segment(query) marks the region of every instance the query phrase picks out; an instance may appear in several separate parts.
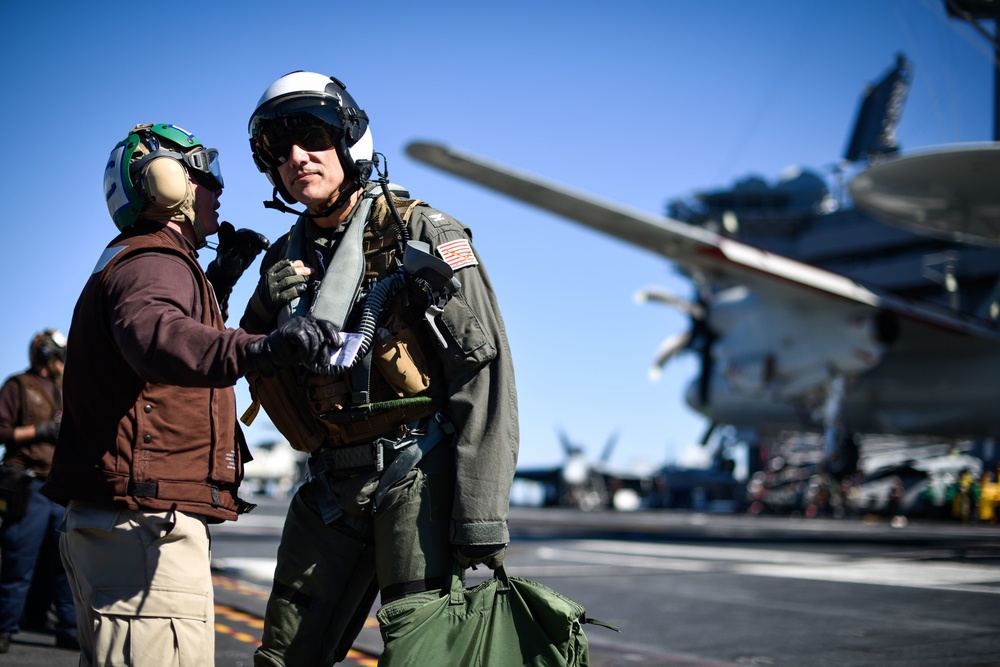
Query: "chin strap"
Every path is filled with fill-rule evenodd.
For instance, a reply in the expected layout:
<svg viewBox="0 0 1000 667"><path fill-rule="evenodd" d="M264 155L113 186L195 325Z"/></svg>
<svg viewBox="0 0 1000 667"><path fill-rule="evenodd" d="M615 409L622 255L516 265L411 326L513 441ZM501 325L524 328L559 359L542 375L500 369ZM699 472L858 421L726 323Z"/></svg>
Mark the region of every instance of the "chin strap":
<svg viewBox="0 0 1000 667"><path fill-rule="evenodd" d="M277 186L273 187L272 200L263 202L263 207L313 219L327 217L344 206L357 191L364 189L368 182L369 166L371 162L363 160L357 160L353 171L357 172L353 186L344 192L333 204L317 214L313 214L307 211L296 211L279 199L279 191ZM374 161L377 170L377 157ZM277 173L271 178L278 178Z"/></svg>
<svg viewBox="0 0 1000 667"><path fill-rule="evenodd" d="M272 198L271 200L265 200L262 205L266 208L274 209L285 213L289 213L297 215L308 215L293 209L280 200L278 196L278 190L276 186L273 191Z"/></svg>
<svg viewBox="0 0 1000 667"><path fill-rule="evenodd" d="M195 245L195 249L200 249L206 247L208 244L204 229L200 221L196 216L192 223L192 227L194 232L196 241Z"/></svg>
<svg viewBox="0 0 1000 667"><path fill-rule="evenodd" d="M297 211L279 200L277 187L273 190L272 200L263 202L263 207L313 219L327 217L344 206L356 192L362 188L361 184L355 182L354 186L347 190L330 206L318 213L314 214L307 210L303 211Z"/></svg>

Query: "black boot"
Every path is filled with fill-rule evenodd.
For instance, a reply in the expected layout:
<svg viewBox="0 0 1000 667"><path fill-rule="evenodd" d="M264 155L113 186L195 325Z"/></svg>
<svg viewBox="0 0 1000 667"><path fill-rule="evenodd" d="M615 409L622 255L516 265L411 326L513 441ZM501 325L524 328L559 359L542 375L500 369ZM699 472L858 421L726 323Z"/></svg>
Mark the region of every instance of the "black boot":
<svg viewBox="0 0 1000 667"><path fill-rule="evenodd" d="M55 645L58 648L76 651L80 651L80 645L76 631L71 630L69 631L56 632Z"/></svg>

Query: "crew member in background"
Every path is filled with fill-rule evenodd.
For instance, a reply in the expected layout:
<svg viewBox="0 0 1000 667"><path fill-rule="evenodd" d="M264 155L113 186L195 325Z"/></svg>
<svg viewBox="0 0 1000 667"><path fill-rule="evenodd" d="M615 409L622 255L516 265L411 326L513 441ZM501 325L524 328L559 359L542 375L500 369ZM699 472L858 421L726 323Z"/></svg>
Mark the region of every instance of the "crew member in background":
<svg viewBox="0 0 1000 667"><path fill-rule="evenodd" d="M267 332L301 311L330 320L345 332L362 332L357 359L343 358L339 374L322 374L287 367L270 378L250 377L252 392L294 448L310 452L310 479L291 500L279 548L272 592L267 605L262 643L254 658L257 666L325 665L344 659L380 592L382 604L416 593L448 587L455 565L498 567L508 542L509 495L518 449L517 404L512 361L502 319L491 284L465 225L398 190L392 196L384 170L377 183L368 181L376 162L367 116L336 78L300 70L280 78L266 89L248 123L254 162L275 187L274 199L265 205L298 214L294 227L265 253L260 280L241 323L248 331ZM286 203L306 206L301 213L278 201L279 193Z"/></svg>
<svg viewBox="0 0 1000 667"><path fill-rule="evenodd" d="M106 166L104 186L109 212L121 233L107 246L82 290L71 321L64 379L64 414L51 472L42 492L67 506L61 552L74 594L83 665L171 665L199 667L214 663L214 612L208 524L234 519L254 507L237 496L248 451L237 422L234 383L249 369L265 375L284 364L326 364L340 341L331 324L305 317L293 318L265 337L225 327L210 281L198 263L198 252L219 229L218 201L224 186L216 152L176 125L138 125L113 149ZM241 272L250 261L229 261L236 245L222 243L213 275Z"/></svg>
<svg viewBox="0 0 1000 667"><path fill-rule="evenodd" d="M54 329L47 329L33 336L29 349L30 368L7 379L0 391L0 443L5 446L4 466L28 473L34 477L28 483L27 503L21 516L7 515L0 526L0 653L8 653L11 636L21 630L20 623L31 591L43 602L38 611L45 617L51 602L55 612L55 646L78 651L75 613L72 594L58 551L58 528L63 520L64 508L39 493L51 466L62 414L62 382L66 345L64 334Z"/></svg>

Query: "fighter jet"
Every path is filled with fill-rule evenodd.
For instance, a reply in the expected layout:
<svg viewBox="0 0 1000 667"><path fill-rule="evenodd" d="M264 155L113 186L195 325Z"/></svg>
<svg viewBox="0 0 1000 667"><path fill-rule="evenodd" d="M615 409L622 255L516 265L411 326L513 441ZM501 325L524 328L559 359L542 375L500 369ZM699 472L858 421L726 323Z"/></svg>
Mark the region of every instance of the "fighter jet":
<svg viewBox="0 0 1000 667"><path fill-rule="evenodd" d="M650 494L655 484L654 471L638 470L630 471L612 469L608 464L618 440L618 433L612 433L606 442L600 456L596 461L592 461L583 446L571 440L564 430L559 430L559 440L565 454L565 460L558 466L531 468L518 468L515 472L515 480L525 480L541 484L543 489L542 505L547 506L560 506L583 510L610 509L632 510L638 508L644 498Z"/></svg>
<svg viewBox="0 0 1000 667"><path fill-rule="evenodd" d="M713 423L730 425L757 433L758 443L788 430L823 433L823 472L840 477L857 469L857 434L871 433L981 439L1000 436L995 410L1000 396L1000 327L1000 250L931 238L888 224L849 205L840 205L817 176L805 173L774 186L751 180L731 189L701 194L692 205L673 201L666 217L636 210L442 144L415 141L406 148L409 155L419 161L664 257L692 281L697 298L687 300L653 287L640 290L639 299L681 308L692 320L688 331L670 335L654 356L654 372L683 352L694 352L701 360L700 371L687 388L686 402ZM874 164L898 152L894 131L912 72L902 54L881 82L866 89L844 160ZM1000 183L1000 144L986 144L975 151L987 183ZM1000 206L983 211L1000 220Z"/></svg>

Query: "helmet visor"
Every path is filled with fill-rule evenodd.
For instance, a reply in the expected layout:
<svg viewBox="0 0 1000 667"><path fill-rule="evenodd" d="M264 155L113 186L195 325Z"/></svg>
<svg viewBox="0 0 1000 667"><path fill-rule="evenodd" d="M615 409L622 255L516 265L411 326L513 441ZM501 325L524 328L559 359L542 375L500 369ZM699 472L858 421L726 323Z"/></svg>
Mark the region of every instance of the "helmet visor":
<svg viewBox="0 0 1000 667"><path fill-rule="evenodd" d="M269 168L276 168L285 162L293 144L307 151L323 151L337 146L343 139L343 125L336 107L314 98L300 98L288 100L279 100L276 104L263 106L254 116L251 122L251 147L258 159Z"/></svg>

